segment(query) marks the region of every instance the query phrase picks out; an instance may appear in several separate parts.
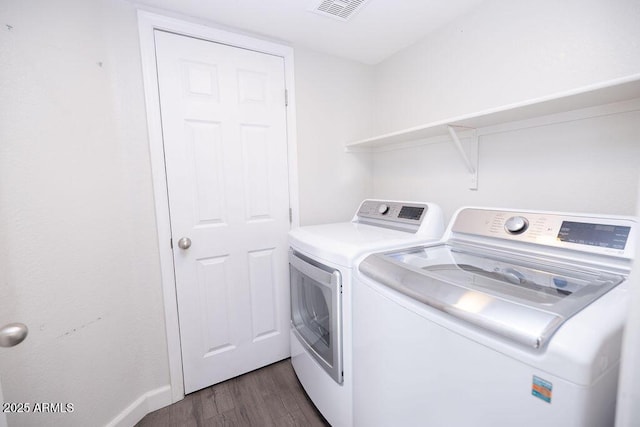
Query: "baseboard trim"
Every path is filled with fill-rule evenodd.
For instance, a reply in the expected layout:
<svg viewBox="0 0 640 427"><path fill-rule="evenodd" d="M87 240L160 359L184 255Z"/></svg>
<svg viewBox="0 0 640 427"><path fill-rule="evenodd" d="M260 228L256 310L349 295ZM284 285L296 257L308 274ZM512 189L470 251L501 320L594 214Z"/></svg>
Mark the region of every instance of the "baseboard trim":
<svg viewBox="0 0 640 427"><path fill-rule="evenodd" d="M138 422L147 414L163 407L170 405L172 402L171 386L167 385L143 394L117 416L107 424L107 427L132 427Z"/></svg>

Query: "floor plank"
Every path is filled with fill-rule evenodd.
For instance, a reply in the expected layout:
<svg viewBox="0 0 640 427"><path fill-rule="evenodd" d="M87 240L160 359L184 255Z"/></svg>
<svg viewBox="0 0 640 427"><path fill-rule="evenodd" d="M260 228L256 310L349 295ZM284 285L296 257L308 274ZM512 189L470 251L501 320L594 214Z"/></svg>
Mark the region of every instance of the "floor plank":
<svg viewBox="0 0 640 427"><path fill-rule="evenodd" d="M279 362L188 395L182 401L148 414L135 427L176 427L231 426L235 427L254 426L276 426L304 426L325 427L329 426L310 400L299 383L288 358Z"/></svg>

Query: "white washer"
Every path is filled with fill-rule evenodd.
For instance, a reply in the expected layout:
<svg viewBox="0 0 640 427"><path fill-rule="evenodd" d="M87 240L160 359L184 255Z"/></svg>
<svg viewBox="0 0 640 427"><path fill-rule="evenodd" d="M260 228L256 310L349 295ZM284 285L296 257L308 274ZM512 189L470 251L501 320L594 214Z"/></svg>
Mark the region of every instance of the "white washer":
<svg viewBox="0 0 640 427"><path fill-rule="evenodd" d="M512 426L613 427L622 330L627 315L627 277L631 268L637 224L634 218L476 208L463 208L455 214L440 243L369 255L360 264L354 278L353 311L354 420L356 426L414 426L481 427Z"/></svg>
<svg viewBox="0 0 640 427"><path fill-rule="evenodd" d="M357 260L367 252L394 248L440 239L444 228L442 212L439 206L431 203L364 200L351 222L302 227L290 231L291 310L291 361L298 378L314 404L333 427L353 426L352 407L353 378L351 359L351 284L352 270Z"/></svg>

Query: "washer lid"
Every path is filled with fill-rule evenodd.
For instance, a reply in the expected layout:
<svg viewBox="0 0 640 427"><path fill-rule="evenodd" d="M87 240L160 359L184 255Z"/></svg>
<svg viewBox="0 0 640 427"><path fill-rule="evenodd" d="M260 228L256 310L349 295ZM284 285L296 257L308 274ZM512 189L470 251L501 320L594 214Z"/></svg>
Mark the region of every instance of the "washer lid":
<svg viewBox="0 0 640 427"><path fill-rule="evenodd" d="M370 255L359 265L359 270L367 276L404 294L446 313L514 341L536 349L543 348L558 328L569 318L624 280L623 276L605 272L549 263L540 263L539 259L522 256L512 257L481 250L468 251L448 245L441 245Z"/></svg>

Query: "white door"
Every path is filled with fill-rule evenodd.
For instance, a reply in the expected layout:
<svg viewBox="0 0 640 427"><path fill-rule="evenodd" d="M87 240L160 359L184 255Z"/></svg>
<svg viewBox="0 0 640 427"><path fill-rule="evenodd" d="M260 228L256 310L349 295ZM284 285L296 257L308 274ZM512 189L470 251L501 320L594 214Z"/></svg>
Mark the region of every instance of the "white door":
<svg viewBox="0 0 640 427"><path fill-rule="evenodd" d="M189 393L282 359L289 356L289 286L287 252L287 234L290 227L285 95L284 58L170 33L155 31L157 66L178 305L185 391Z"/></svg>

